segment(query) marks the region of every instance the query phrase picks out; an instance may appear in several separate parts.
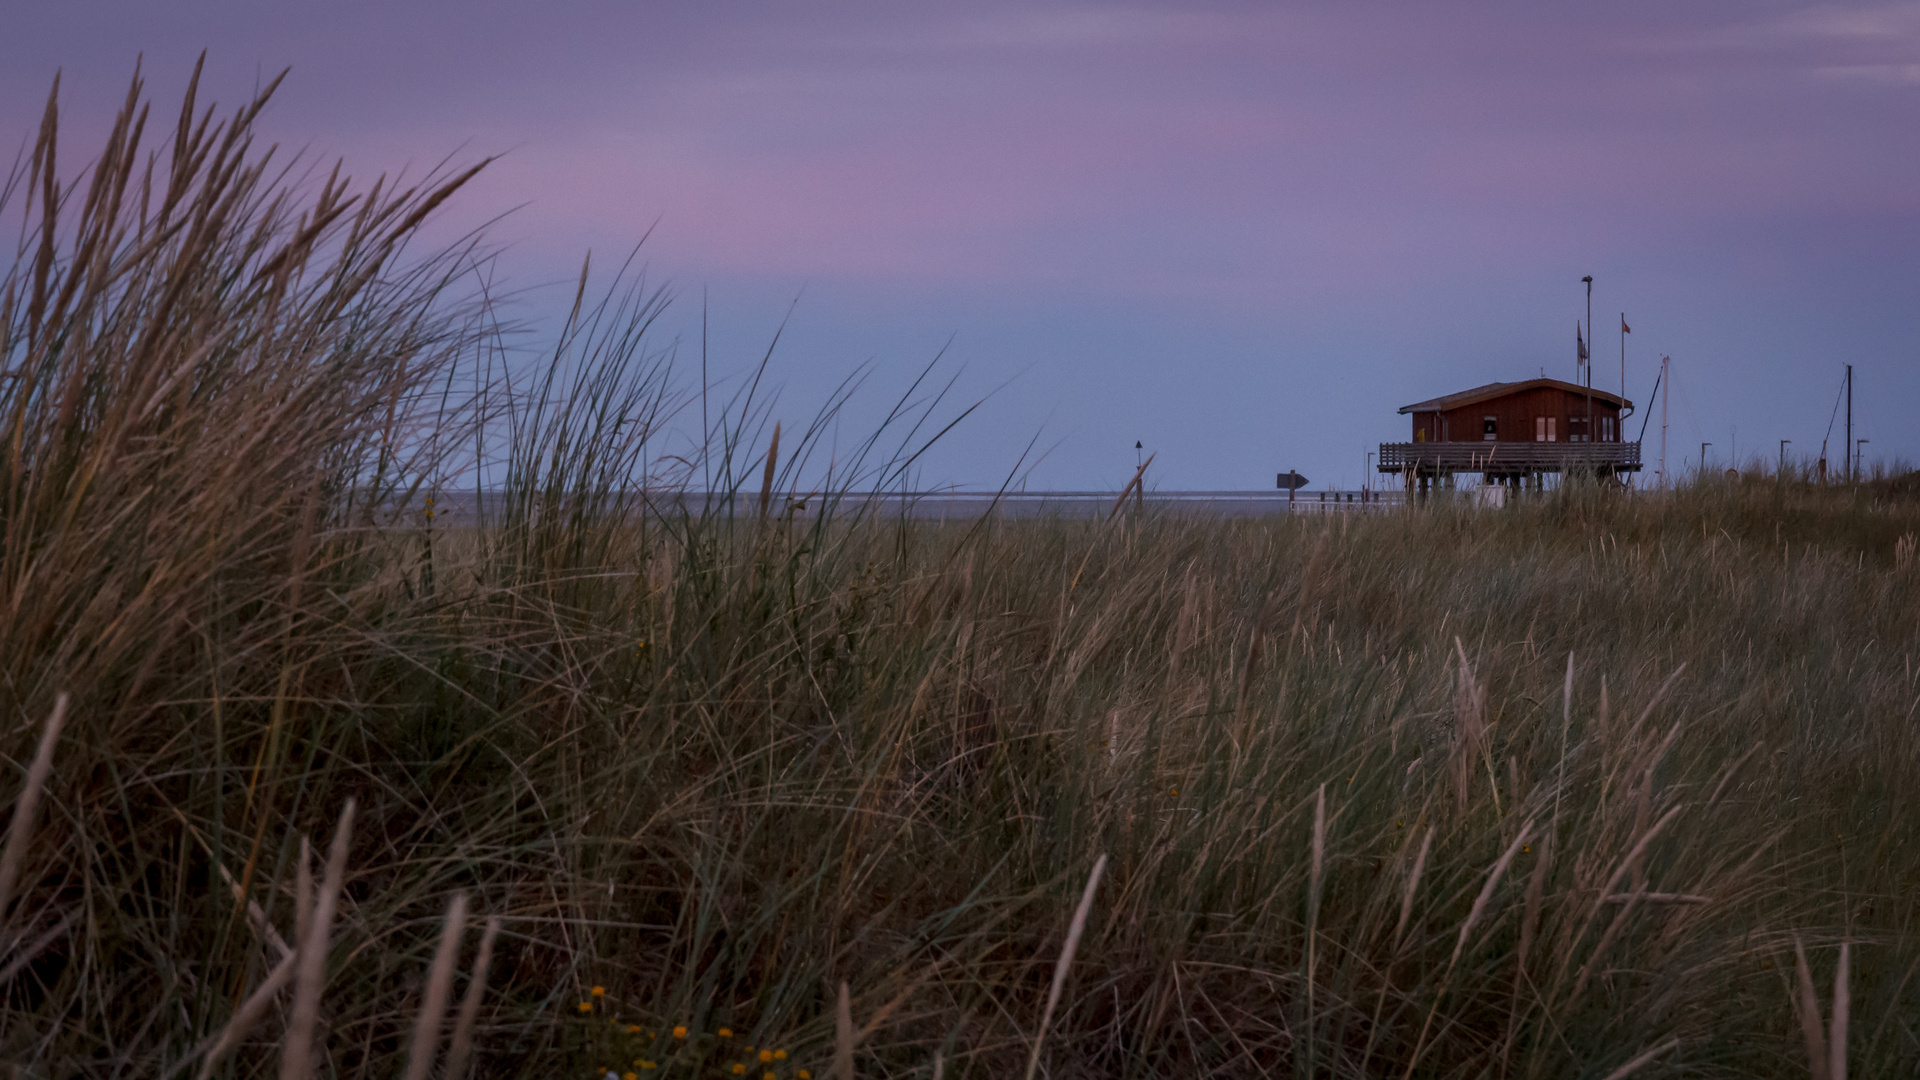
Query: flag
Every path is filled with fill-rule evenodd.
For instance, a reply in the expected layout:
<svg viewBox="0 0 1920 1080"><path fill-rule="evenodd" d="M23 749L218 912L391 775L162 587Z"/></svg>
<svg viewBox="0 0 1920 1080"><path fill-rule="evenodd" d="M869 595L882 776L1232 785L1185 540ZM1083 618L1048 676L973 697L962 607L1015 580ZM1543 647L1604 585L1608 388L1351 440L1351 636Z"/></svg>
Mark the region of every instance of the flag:
<svg viewBox="0 0 1920 1080"><path fill-rule="evenodd" d="M1589 359L1589 351L1582 334L1578 322L1576 326L1577 360L1581 363L1586 363Z"/></svg>
<svg viewBox="0 0 1920 1080"><path fill-rule="evenodd" d="M1621 321L1621 330L1623 334L1627 334L1631 333L1630 327L1626 322L1623 314Z"/></svg>

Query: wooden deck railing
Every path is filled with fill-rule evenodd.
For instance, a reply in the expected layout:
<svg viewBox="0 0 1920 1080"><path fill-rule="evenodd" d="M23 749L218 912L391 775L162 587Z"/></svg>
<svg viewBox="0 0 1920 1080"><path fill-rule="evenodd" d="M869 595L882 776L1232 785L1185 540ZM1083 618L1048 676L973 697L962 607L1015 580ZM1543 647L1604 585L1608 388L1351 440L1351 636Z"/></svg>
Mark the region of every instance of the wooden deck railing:
<svg viewBox="0 0 1920 1080"><path fill-rule="evenodd" d="M1401 473L1410 471L1424 475L1467 472L1504 475L1578 471L1638 471L1641 467L1639 442L1424 442L1420 443L1380 443L1377 468L1380 473Z"/></svg>

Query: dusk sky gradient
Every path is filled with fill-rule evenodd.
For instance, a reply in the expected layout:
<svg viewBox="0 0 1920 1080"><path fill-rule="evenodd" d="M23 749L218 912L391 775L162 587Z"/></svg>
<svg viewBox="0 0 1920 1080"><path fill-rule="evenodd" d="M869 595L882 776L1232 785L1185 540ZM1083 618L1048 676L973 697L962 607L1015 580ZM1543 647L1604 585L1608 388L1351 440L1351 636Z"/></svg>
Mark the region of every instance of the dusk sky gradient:
<svg viewBox="0 0 1920 1080"><path fill-rule="evenodd" d="M561 307L586 249L608 266L652 229L640 257L678 296L662 331L697 366L701 296L707 297L716 368L743 371L793 310L772 367L790 426L860 362L875 372L848 424L857 428L946 344L961 398L988 400L927 463L920 482L997 486L1037 434L1032 488L1117 488L1132 472L1135 439L1156 453L1159 488L1264 488L1284 468L1352 488L1374 443L1408 437L1399 405L1490 381L1574 375L1574 323L1586 313L1580 277L1593 274L1598 386L1619 389L1619 312L1628 317L1627 396L1644 404L1662 352L1674 356L1669 467L1692 467L1703 439L1715 460L1818 452L1847 361L1857 365L1856 430L1873 458L1920 458L1920 3L1820 5L1763 2L1206 4L450 3L14 3L0 33L0 138L27 143L58 69L68 156L96 145L140 53L156 101L176 101L197 53L208 50L204 93L236 105L259 79L293 68L263 123L267 136L362 176L502 154L438 223L443 236L492 220L502 279L531 290L516 301L529 320Z"/></svg>

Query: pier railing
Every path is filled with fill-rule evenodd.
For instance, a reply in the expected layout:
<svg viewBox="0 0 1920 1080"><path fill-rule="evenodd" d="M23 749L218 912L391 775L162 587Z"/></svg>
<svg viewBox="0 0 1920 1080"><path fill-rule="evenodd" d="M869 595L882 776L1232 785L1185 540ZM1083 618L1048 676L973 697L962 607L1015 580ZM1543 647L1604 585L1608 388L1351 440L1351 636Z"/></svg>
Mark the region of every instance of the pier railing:
<svg viewBox="0 0 1920 1080"><path fill-rule="evenodd" d="M1639 442L1415 442L1379 444L1378 471L1382 473L1410 473L1429 476L1463 472L1496 475L1583 472L1632 472L1641 469Z"/></svg>

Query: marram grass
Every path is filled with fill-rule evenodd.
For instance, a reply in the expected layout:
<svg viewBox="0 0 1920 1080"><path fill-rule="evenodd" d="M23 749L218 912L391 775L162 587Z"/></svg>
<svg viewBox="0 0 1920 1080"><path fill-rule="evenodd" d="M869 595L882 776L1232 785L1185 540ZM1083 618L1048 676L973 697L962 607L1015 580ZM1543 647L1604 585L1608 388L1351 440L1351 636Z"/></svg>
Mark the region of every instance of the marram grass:
<svg viewBox="0 0 1920 1080"><path fill-rule="evenodd" d="M1920 1069L1920 862L1916 857L1920 505L1891 487L1822 487L1774 476L1651 495L1571 488L1513 508L1249 522L1163 516L949 525L782 512L763 493L794 490L824 425L790 429L777 471L754 446L770 407L749 392L727 402L695 470L743 493L735 518L688 513L635 482L676 403L671 374L641 343L656 300L584 305L530 389L493 365L483 308L463 298L471 251L408 258L406 238L462 178L400 190L330 176L318 190L285 183L247 143L254 105L220 125L190 101L157 158L139 149L146 113L137 84L106 151L77 186L56 179L57 113L8 193L23 239L0 291L5 461L0 461L0 705L12 803L0 929L0 1054L28 1075L419 1076L1164 1076L1888 1076ZM504 511L452 530L426 509L476 452L501 462ZM840 490L895 475L884 452Z"/></svg>

